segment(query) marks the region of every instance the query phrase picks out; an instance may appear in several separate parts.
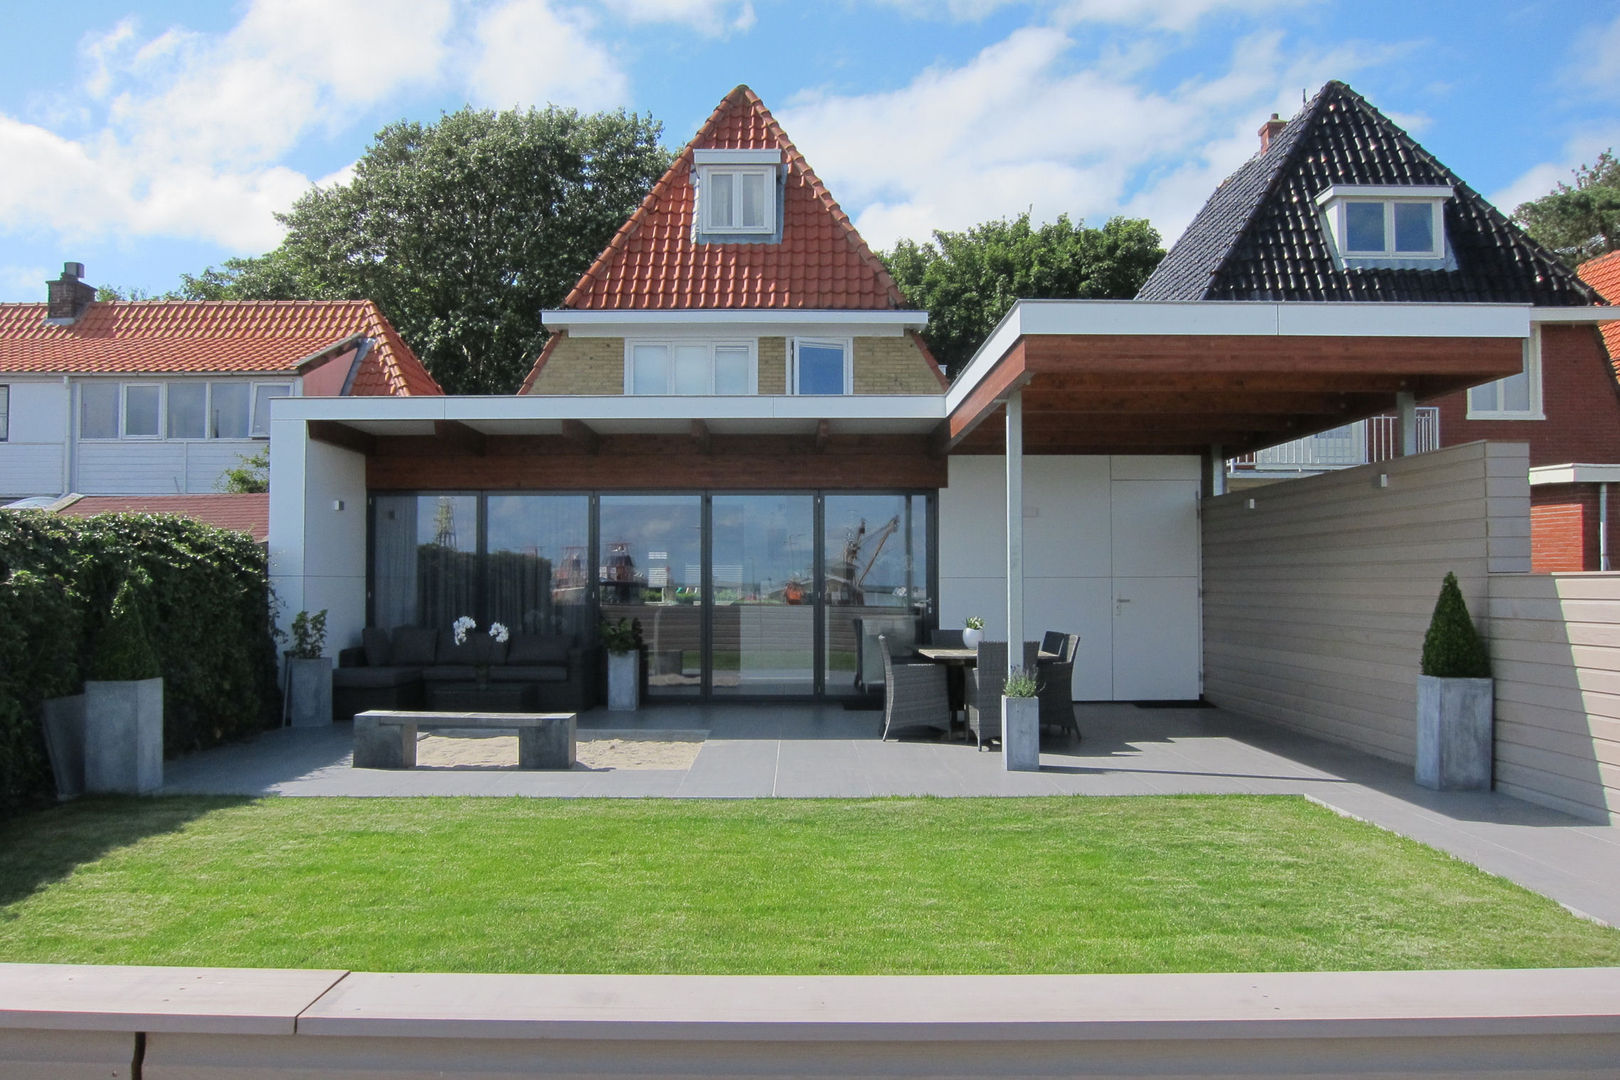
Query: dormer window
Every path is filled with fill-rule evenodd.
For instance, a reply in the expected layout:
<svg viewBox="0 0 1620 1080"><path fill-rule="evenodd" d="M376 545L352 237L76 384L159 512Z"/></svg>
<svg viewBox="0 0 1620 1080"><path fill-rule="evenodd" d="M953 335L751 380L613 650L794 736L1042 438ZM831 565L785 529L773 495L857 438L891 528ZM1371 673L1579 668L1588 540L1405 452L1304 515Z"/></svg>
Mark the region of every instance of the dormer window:
<svg viewBox="0 0 1620 1080"><path fill-rule="evenodd" d="M701 242L723 242L729 240L761 241L780 238L779 188L781 156L780 150L695 150L694 154L697 239Z"/></svg>
<svg viewBox="0 0 1620 1080"><path fill-rule="evenodd" d="M1454 191L1449 186L1396 186L1333 185L1316 198L1322 208L1339 258L1349 267L1360 265L1406 265L1447 260L1443 207Z"/></svg>

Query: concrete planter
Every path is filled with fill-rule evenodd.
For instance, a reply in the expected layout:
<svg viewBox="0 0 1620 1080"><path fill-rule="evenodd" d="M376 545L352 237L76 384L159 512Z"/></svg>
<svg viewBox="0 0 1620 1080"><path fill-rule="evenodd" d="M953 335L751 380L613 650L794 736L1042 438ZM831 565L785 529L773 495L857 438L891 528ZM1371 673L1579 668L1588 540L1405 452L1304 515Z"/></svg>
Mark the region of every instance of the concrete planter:
<svg viewBox="0 0 1620 1080"><path fill-rule="evenodd" d="M84 699L84 788L87 793L148 793L160 789L163 782L163 681L161 677L134 681L86 681Z"/></svg>
<svg viewBox="0 0 1620 1080"><path fill-rule="evenodd" d="M608 710L613 711L634 711L638 709L640 697L640 656L637 651L620 653L608 652Z"/></svg>
<svg viewBox="0 0 1620 1080"><path fill-rule="evenodd" d="M327 726L333 722L332 696L332 663L329 657L305 658L286 657L288 696L287 707L291 725L295 727Z"/></svg>
<svg viewBox="0 0 1620 1080"><path fill-rule="evenodd" d="M1486 678L1442 678L1419 675L1418 690L1417 747L1415 778L1418 785L1437 790L1489 790L1492 786L1493 750L1493 680Z"/></svg>
<svg viewBox="0 0 1620 1080"><path fill-rule="evenodd" d="M42 717L45 741L59 799L70 799L84 792L85 770L85 695L79 695L44 700L42 707Z"/></svg>
<svg viewBox="0 0 1620 1080"><path fill-rule="evenodd" d="M1002 748L1004 769L1008 771L1035 771L1039 769L1039 699L1002 696Z"/></svg>
<svg viewBox="0 0 1620 1080"><path fill-rule="evenodd" d="M983 629L965 628L962 633L964 647L972 649L976 649L978 645L983 639Z"/></svg>

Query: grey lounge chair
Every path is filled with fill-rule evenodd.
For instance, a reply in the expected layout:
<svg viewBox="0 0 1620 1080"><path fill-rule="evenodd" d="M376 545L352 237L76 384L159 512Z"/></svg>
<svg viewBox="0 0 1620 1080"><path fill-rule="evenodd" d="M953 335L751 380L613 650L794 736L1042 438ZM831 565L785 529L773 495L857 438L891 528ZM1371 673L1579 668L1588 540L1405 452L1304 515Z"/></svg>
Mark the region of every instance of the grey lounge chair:
<svg viewBox="0 0 1620 1080"><path fill-rule="evenodd" d="M1000 641L980 641L977 662L967 680L967 726L981 750L988 741L1001 739L1002 734L1001 696L1007 673L1008 643ZM1036 668L1039 646L1037 642L1024 642L1022 665L1025 671L1038 673Z"/></svg>
<svg viewBox="0 0 1620 1080"><path fill-rule="evenodd" d="M877 641L884 671L884 724L882 739L886 741L891 733L908 728L927 727L948 730L951 716L944 668L936 664L914 664L896 663L891 655L887 635L878 635Z"/></svg>
<svg viewBox="0 0 1620 1080"><path fill-rule="evenodd" d="M1041 661L1037 668L1039 712L1039 725L1070 732L1078 742L1081 738L1072 700L1072 675L1079 639L1079 635L1048 632L1043 639L1043 652L1055 653L1055 659Z"/></svg>

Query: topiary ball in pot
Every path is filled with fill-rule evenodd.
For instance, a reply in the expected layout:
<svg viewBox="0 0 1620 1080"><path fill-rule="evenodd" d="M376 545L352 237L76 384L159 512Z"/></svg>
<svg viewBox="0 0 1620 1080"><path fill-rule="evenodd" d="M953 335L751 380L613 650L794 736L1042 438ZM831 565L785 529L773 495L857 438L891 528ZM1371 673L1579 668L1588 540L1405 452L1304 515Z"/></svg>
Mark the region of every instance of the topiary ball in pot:
<svg viewBox="0 0 1620 1080"><path fill-rule="evenodd" d="M1424 641L1421 664L1421 674L1442 678L1491 678L1491 667L1488 651L1469 614L1454 573L1447 572Z"/></svg>

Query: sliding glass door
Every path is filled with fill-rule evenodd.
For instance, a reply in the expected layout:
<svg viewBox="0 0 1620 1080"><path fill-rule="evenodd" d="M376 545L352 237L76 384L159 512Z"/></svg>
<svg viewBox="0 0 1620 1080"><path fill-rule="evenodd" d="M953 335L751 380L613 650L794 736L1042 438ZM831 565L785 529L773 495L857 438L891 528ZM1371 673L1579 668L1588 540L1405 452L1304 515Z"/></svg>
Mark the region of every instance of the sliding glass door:
<svg viewBox="0 0 1620 1080"><path fill-rule="evenodd" d="M711 500L712 648L712 692L716 697L758 695L811 695L815 688L815 501L812 495L749 494L745 495L714 495Z"/></svg>
<svg viewBox="0 0 1620 1080"><path fill-rule="evenodd" d="M877 640L880 635L901 646L914 644L931 609L929 597L927 502L925 495L827 495L823 501L825 640L825 692L834 697L869 692L883 682L882 662Z"/></svg>

